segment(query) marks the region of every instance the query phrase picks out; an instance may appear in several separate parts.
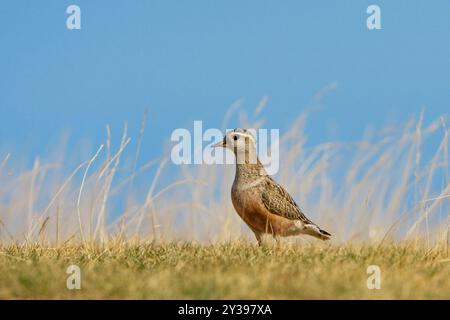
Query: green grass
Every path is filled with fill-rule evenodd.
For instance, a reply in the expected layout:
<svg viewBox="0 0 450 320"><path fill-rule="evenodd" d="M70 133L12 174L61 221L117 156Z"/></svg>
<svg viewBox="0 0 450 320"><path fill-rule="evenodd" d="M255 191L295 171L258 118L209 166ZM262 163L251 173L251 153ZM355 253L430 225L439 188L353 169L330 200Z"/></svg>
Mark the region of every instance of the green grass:
<svg viewBox="0 0 450 320"><path fill-rule="evenodd" d="M86 247L67 246L56 248L49 248L38 245L0 247L0 299L35 298L64 299L208 299L432 299L450 299L450 262L444 248L429 250L411 245L387 245L380 248L373 246L337 246L319 245L267 244L260 248L247 242L234 242L226 244L200 245L189 243L172 243L160 245L112 245L102 248L98 246ZM81 269L81 290L70 290L66 289L67 266L77 264ZM368 276L366 270L369 265L378 265L381 269L381 290L368 290L366 283Z"/></svg>
<svg viewBox="0 0 450 320"><path fill-rule="evenodd" d="M230 197L234 166L211 165L171 166L169 152L165 152L159 160L138 159L145 125L142 126L134 154L130 154L128 131L125 126L119 145L111 142L111 130L107 127L106 141L87 155L86 150L57 147L53 156L36 157L32 168L21 166L17 156L0 155L0 298L63 298L179 298L210 299L214 298L321 299L408 299L429 298L450 299L450 261L446 243L450 243L450 182L450 133L446 114L425 125L423 115L404 124L377 131L358 141L347 142L331 141L309 146L305 129L307 114L302 114L280 137L280 171L275 177L289 192L311 219L333 235L330 245L299 236L298 243L267 244L261 248L241 240L255 238L235 212ZM82 290L67 290L67 267L77 264L82 271ZM366 285L369 265L378 265L381 269L381 290L369 290ZM259 128L263 122L255 109L254 116L241 113L242 127ZM41 243L27 246L9 246L10 243ZM103 248L89 243L106 243ZM380 248L375 245L382 242L386 245ZM227 112L223 128L229 119ZM159 246L144 243L164 243ZM423 153L423 149L436 151ZM181 239L187 243L174 242Z"/></svg>

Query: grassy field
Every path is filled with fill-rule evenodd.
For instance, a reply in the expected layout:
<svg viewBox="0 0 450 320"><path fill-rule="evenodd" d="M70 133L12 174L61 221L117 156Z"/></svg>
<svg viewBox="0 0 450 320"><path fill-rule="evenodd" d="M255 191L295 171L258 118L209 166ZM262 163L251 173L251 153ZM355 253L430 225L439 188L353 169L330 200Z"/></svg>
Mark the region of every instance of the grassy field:
<svg viewBox="0 0 450 320"><path fill-rule="evenodd" d="M66 299L70 298L109 299L167 299L171 298L190 299L349 299L450 299L450 263L445 248L425 249L412 245L385 245L379 248L372 246L339 246L315 244L297 245L284 243L278 244L267 243L262 247L243 241L212 245L200 245L189 243L172 243L160 245L111 245L107 248L67 246L57 248L43 247L38 245L25 247L9 246L0 248L0 299L33 298ZM68 290L66 286L68 265L79 265L81 272L81 290ZM381 290L368 290L367 285L367 269L368 265L379 265L381 272Z"/></svg>
<svg viewBox="0 0 450 320"><path fill-rule="evenodd" d="M12 153L0 154L0 299L25 298L108 298L185 298L350 299L412 299L427 298L450 299L450 263L448 249L450 234L450 134L445 115L429 123L422 112L419 118L365 135L361 140L345 142L331 141L316 145L307 144L306 124L307 114L301 114L279 138L280 169L274 178L287 189L309 218L334 235L328 244L309 239L296 242L267 243L261 248L255 246L253 234L235 212L230 199L230 191L234 176L234 166L213 164L174 166L167 150L157 160L139 159L145 125L144 119L138 137L133 143L125 124L120 140L111 138L118 135L107 126L105 142L93 149L83 150L55 146L54 153L36 156L34 161L21 161L22 156ZM81 290L67 290L67 269L72 264L81 268ZM252 114L240 113L242 128L260 128L264 122L259 118L260 106ZM381 290L369 290L367 268L375 264L381 269ZM223 128L236 109L225 116Z"/></svg>

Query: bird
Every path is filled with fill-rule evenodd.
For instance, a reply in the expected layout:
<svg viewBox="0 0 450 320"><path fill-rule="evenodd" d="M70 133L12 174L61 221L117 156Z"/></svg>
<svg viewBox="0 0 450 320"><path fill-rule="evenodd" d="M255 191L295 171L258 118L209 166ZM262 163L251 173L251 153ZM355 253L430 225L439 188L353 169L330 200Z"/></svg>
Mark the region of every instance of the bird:
<svg viewBox="0 0 450 320"><path fill-rule="evenodd" d="M267 233L275 238L300 235L305 234L323 240L331 239L331 234L324 230L307 218L290 194L267 173L256 154L256 139L248 129L238 128L226 133L222 140L212 146L213 148L222 147L234 152L236 168L234 181L231 190L231 198L234 209L255 235L258 245L262 245L262 236Z"/></svg>

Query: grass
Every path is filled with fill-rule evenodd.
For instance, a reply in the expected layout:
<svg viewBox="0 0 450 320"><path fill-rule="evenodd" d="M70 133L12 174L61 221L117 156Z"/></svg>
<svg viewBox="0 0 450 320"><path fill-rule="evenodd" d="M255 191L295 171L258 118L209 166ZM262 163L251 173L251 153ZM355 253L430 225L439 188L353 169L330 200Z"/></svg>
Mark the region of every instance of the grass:
<svg viewBox="0 0 450 320"><path fill-rule="evenodd" d="M189 165L174 167L169 160L170 150L158 159L145 162L139 159L144 143L145 121L141 125L136 145L131 139L126 125L116 146L112 141L113 132L107 126L105 142L92 150L55 152L53 158L37 157L31 166L20 167L20 157L12 153L0 154L0 298L330 298L335 299L358 298L450 298L448 244L450 240L450 181L448 114L426 124L424 114L403 124L368 133L360 141L342 142L331 141L312 146L307 143L306 114L301 114L287 131L280 132L280 169L274 178L286 187L308 217L334 236L327 245L309 238L283 241L282 245L267 245L260 249L251 244L252 234L235 213L230 200L230 190L234 174L233 166L207 165ZM82 290L67 291L65 271L70 264L79 264L82 270ZM263 123L258 117L268 100L264 98L251 117L241 111L238 127L261 128ZM374 263L382 270L382 290L368 290L366 268ZM223 128L241 106L236 102L225 116Z"/></svg>
<svg viewBox="0 0 450 320"><path fill-rule="evenodd" d="M54 248L38 245L2 247L0 251L0 299L24 298L29 299L43 298L48 299L254 299L450 299L450 261L443 248L425 249L413 244L369 246L300 245L267 243L262 247L243 241L237 241L222 244L206 245L187 243L113 245L104 247L94 246L65 246ZM66 289L67 266L77 264L81 269L81 290L70 290ZM368 277L367 270L368 265L379 265L381 272L381 290L368 290L366 283Z"/></svg>

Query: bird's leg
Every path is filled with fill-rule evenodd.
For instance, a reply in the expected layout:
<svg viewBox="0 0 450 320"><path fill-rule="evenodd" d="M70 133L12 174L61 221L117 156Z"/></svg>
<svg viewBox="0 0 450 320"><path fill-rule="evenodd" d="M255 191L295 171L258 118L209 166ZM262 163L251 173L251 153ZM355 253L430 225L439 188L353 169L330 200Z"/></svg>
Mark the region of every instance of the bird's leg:
<svg viewBox="0 0 450 320"><path fill-rule="evenodd" d="M262 238L261 233L253 230L254 233L258 243L258 246L261 246L262 244Z"/></svg>

